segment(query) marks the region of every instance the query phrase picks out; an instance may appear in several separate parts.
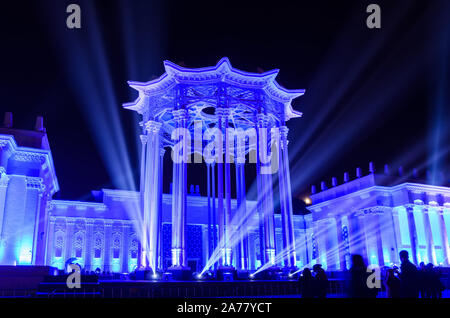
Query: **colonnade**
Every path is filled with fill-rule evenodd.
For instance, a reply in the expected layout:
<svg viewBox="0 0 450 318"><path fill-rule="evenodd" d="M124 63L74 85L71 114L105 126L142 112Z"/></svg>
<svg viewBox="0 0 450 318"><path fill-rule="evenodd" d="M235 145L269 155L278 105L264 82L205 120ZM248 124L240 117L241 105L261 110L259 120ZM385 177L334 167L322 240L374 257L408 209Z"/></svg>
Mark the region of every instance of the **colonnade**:
<svg viewBox="0 0 450 318"><path fill-rule="evenodd" d="M245 223L236 226L232 224L232 220L244 220L249 218L253 212L258 212L261 234L262 264L269 263L275 266L275 239L272 172L271 162L262 161L274 148L278 152L274 154L278 166L278 177L282 222L283 248L287 253L283 260L283 265L291 268L296 266L295 241L293 228L291 191L287 141L288 128L282 124L270 132L268 116L260 112L255 117L256 147L257 154L264 153L256 156L256 168L258 197L257 211L247 211L246 202L245 162L235 162L236 176L236 192L237 208L233 212L231 208L231 160L223 160L223 155L230 156L232 147L236 152L232 155L236 158L245 158L245 151L240 147L234 147L234 135L230 136L228 130L232 111L224 105L220 105L216 108L217 128L222 132L224 149L220 149L214 162L207 164L207 186L208 204L205 210L208 220L208 249L211 257L213 250L218 249L220 257L215 267L228 268L234 263L241 269L249 269L248 235ZM141 137L142 142L140 199L142 212L140 253L139 258L140 266L155 269L161 268L161 244L162 176L164 151L161 133L162 123L154 120L148 120L144 125L144 133ZM188 268L186 251L187 183L188 154L186 150L181 160L173 162L172 222L172 244L171 248L172 264L171 269L184 269ZM188 111L182 107L173 111L175 128L188 128ZM189 138L184 138L179 140L185 143L183 149L188 149ZM279 146L270 148L273 141ZM233 263L233 257L238 258ZM218 224L218 233L215 231Z"/></svg>
<svg viewBox="0 0 450 318"><path fill-rule="evenodd" d="M450 226L450 208L420 204L407 204L395 207L376 206L359 210L349 214L339 214L335 216L314 221L316 238L318 247L318 256L313 263L321 263L330 270L343 270L350 267L349 260L349 254L361 254L368 264L383 266L399 265L399 251L404 250L409 251L411 261L418 266L420 262L449 266L450 253L448 233ZM343 242L343 230L346 226L348 233L348 248ZM436 218L432 226L430 213L436 213ZM404 237L410 238L406 243Z"/></svg>

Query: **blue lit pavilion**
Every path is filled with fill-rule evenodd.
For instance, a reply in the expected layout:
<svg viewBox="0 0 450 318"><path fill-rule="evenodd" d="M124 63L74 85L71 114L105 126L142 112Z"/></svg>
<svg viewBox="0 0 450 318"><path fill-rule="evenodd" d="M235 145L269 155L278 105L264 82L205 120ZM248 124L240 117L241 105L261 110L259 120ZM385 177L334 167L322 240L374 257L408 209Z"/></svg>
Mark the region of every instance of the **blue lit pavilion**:
<svg viewBox="0 0 450 318"><path fill-rule="evenodd" d="M38 118L34 131L13 128L12 114L7 113L0 131L0 265L49 265L63 269L67 260L73 258L86 270L101 270L125 273L140 268L165 271L190 270L199 272L211 268L254 271L262 267L301 268L319 263L329 271L348 269L351 253L362 254L369 264L388 265L397 264L399 250L408 250L414 263L427 262L449 267L450 187L428 185L416 180L395 177L387 171L379 173L371 166L365 176L359 168L354 179L345 176L342 183L334 178L329 189L324 182L320 190L312 189L310 214L297 216L292 204L288 155L287 120L302 116L290 106L293 99L302 95L304 90L288 90L279 86L275 80L278 70L260 74L236 71L225 57L216 66L198 69L185 68L165 61L165 73L159 78L147 83L129 82L130 86L139 92L138 99L123 106L142 115L142 142L140 191L105 189L97 192L97 202L54 200L53 196L59 189L51 151L42 117ZM188 140L175 133L181 128L193 135L205 136L211 128L224 134L213 160L206 161L201 157L209 141L203 137L200 143L187 147ZM172 193L162 193L162 158L170 154L180 141L184 143L183 160L173 162ZM187 167L190 160L208 165L204 178L208 196L201 196L197 185L187 185ZM257 200L247 200L245 169L256 169ZM261 148L276 155L277 169L273 170L272 162L262 162L257 154L254 165L238 158L250 158L253 152L260 153ZM244 132L254 129L256 138L245 137L243 145L226 132L228 127ZM279 192L280 213L274 213L274 189ZM222 159L229 155L235 159L234 164ZM232 196L231 183L236 184L236 196ZM266 135L260 134L262 128L271 132ZM235 178L231 179L231 169L235 169Z"/></svg>

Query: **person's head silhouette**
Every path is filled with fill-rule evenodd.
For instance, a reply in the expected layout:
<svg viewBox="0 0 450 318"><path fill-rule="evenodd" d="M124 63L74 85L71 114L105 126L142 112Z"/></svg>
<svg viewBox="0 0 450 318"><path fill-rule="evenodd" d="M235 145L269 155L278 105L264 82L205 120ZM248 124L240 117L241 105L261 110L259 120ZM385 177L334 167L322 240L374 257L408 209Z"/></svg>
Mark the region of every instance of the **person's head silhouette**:
<svg viewBox="0 0 450 318"><path fill-rule="evenodd" d="M403 262L405 262L409 260L409 255L408 251L404 250L402 250L401 252L400 250L399 257L400 255L400 260Z"/></svg>
<svg viewBox="0 0 450 318"><path fill-rule="evenodd" d="M322 267L322 265L320 264L317 264L313 265L313 271L314 273L318 273Z"/></svg>
<svg viewBox="0 0 450 318"><path fill-rule="evenodd" d="M362 256L358 254L354 254L351 256L352 262L353 269L354 268L360 268L365 269L366 267L364 260Z"/></svg>
<svg viewBox="0 0 450 318"><path fill-rule="evenodd" d="M309 268L305 268L302 273L302 276L307 279L312 278L312 274L310 269Z"/></svg>

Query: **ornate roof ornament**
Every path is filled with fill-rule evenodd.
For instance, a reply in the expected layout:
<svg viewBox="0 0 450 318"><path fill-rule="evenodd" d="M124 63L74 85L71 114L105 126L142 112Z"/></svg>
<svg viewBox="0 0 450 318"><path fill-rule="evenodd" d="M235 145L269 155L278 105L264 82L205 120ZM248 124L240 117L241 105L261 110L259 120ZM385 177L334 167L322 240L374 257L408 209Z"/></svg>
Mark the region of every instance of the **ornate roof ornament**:
<svg viewBox="0 0 450 318"><path fill-rule="evenodd" d="M293 90L286 89L279 85L275 79L280 70L276 69L262 73L250 73L233 68L228 58L224 56L215 66L200 68L188 68L177 65L169 61L164 61L165 73L156 79L146 82L128 81L129 85L140 93L135 101L122 105L127 109L134 110L141 114L150 113L149 116L155 118L161 115L165 108L170 109L174 108L175 103L169 102L177 97L176 88L182 88L185 97L183 102L192 103L201 101L208 104L217 99L216 93L219 86L228 87L226 94L228 102L236 103L238 99L242 99L242 104L249 104L256 103L258 95L262 97L262 103L264 108L275 105L281 108L285 121L297 117L301 117L302 113L294 110L291 105L292 100L304 94L305 90L301 89Z"/></svg>

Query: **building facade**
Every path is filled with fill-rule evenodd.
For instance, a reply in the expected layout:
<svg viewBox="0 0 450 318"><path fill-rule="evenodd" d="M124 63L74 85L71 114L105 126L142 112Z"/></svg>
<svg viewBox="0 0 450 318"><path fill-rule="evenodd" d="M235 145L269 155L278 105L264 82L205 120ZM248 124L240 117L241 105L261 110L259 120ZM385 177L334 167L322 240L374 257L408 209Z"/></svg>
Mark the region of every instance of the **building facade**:
<svg viewBox="0 0 450 318"><path fill-rule="evenodd" d="M129 272L136 269L138 262L139 237L137 232L138 222L133 216L139 204L139 192L105 189L96 192L97 202L55 200L51 198L59 187L45 130L20 130L9 127L2 127L0 134L0 265L50 265L62 269L67 260L73 258L87 270L98 269L114 272ZM300 268L320 263L328 270L344 270L350 267L350 254L362 254L368 263L389 266L399 263L398 254L399 250L407 250L415 264L422 262L449 266L450 200L450 188L414 182L405 182L394 185L391 175L373 173L350 180L339 185L333 180L334 186L328 189L322 184L320 192L311 194L312 205L308 207L312 214L293 216L297 258L296 265ZM207 216L208 198L200 195L197 187L191 186L187 198L188 217L186 230L187 263L194 270L202 270L211 255ZM163 193L162 198L162 231L158 266L163 269L171 266L171 240L172 194ZM248 269L253 270L263 265L264 257L261 253L260 230L257 219L248 230L249 260ZM274 214L276 256L283 251L282 219L280 214ZM246 200L247 210L253 210L258 202ZM231 199L231 207L234 212L237 208L237 199ZM235 258L232 266L239 268L239 261Z"/></svg>
<svg viewBox="0 0 450 318"><path fill-rule="evenodd" d="M291 107L292 100L302 95L305 90L289 90L282 87L275 80L278 70L261 73L250 73L233 68L227 58L222 58L215 66L193 69L164 61L165 73L158 78L148 82L128 82L139 94L135 101L123 105L125 109L137 112L142 117L140 187L138 192L107 189L96 191L96 202L52 200L59 188L50 148L42 117L38 117L34 131L12 128L12 115L7 113L0 134L0 265L43 264L63 268L68 260L74 259L87 270L99 269L114 272L129 272L138 267L156 270L185 270L204 271L210 268L252 270L259 268L281 267L292 270L319 263L329 270L344 270L350 268L350 254L362 254L370 264L387 265L398 263L398 250L407 249L416 264L420 262L449 265L450 188L402 181L393 184L391 176L375 174L372 164L369 175L363 177L359 168L356 180L350 181L347 173L341 186L334 177L330 190L322 183L320 192L312 191L310 215L295 215L292 202L289 163L287 121L303 115ZM187 185L187 165L193 156L206 165L207 197L201 197L196 187ZM166 195L162 190L164 153L168 150L172 153L172 192ZM247 200L245 169L255 169L256 201ZM278 191L279 214L275 212L274 188ZM248 167L246 157L255 157L255 165ZM236 195L232 197L231 183L236 183Z"/></svg>
<svg viewBox="0 0 450 318"><path fill-rule="evenodd" d="M0 265L48 265L63 269L67 260L75 258L84 269L89 271L97 269L114 272L130 272L138 266L139 236L137 231L139 222L135 217L139 208L140 192L106 189L96 192L96 202L57 200L51 198L59 189L52 156L45 129L26 130L16 129L5 123L0 129ZM186 197L187 214L186 227L186 241L187 263L192 270L201 270L213 252L209 243L207 212L208 206L208 198L200 195L197 187L191 185ZM159 268L166 269L171 266L172 232L172 193L163 193L162 198L162 231L159 258ZM249 261L248 269L257 269L264 261L264 257L261 253L258 221L254 220L248 230ZM280 214L274 214L275 249L280 252L283 248L282 223ZM294 215L295 237L300 238L305 236L305 221L303 217ZM297 249L297 267L306 264L305 250ZM250 211L255 209L256 201L246 200L246 208ZM237 199L230 199L233 214L237 209ZM235 257L231 266L239 268L239 260ZM214 203L218 207L218 197Z"/></svg>
<svg viewBox="0 0 450 318"><path fill-rule="evenodd" d="M449 266L450 251L449 246L450 220L450 187L434 186L408 180L395 178L387 174L378 174L374 172L371 164L370 175L362 176L359 168L357 172L358 177L354 180L349 180L346 173L344 184L338 185L333 177L333 187L328 190L323 182L320 193L311 194L312 206L308 207L312 214L312 228L307 229L309 240L314 241L313 263L321 263L329 270L341 270L350 268L350 254L361 254L369 265L391 266L399 263L399 251L408 250L411 261L418 266L421 262L444 266Z"/></svg>

